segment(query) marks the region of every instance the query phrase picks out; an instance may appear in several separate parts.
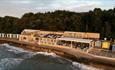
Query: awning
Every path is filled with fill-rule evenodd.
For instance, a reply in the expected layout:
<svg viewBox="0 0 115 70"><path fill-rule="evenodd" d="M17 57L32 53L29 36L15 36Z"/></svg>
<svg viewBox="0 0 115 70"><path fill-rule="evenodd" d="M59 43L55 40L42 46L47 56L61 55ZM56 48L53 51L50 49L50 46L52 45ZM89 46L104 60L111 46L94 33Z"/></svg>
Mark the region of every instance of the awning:
<svg viewBox="0 0 115 70"><path fill-rule="evenodd" d="M73 38L64 37L62 38L57 38L57 40L61 40L68 41L78 42L83 43L92 43L90 42L94 40L89 39L85 39Z"/></svg>

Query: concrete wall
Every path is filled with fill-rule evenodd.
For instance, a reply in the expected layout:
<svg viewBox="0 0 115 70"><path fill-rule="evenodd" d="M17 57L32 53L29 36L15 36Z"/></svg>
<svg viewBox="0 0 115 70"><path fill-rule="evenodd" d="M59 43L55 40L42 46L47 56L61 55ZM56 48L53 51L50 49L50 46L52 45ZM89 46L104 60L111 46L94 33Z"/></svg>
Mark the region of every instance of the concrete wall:
<svg viewBox="0 0 115 70"><path fill-rule="evenodd" d="M48 46L52 45L56 45L57 41L56 39L48 38L35 37L33 39L33 43L41 45L50 45Z"/></svg>
<svg viewBox="0 0 115 70"><path fill-rule="evenodd" d="M20 35L19 40L20 41L31 42L32 41L32 37L29 35Z"/></svg>
<svg viewBox="0 0 115 70"><path fill-rule="evenodd" d="M41 31L38 33L43 34L63 34L63 32L59 32L49 31Z"/></svg>
<svg viewBox="0 0 115 70"><path fill-rule="evenodd" d="M86 38L95 39L99 39L100 38L100 34L98 33L87 33L83 36Z"/></svg>
<svg viewBox="0 0 115 70"><path fill-rule="evenodd" d="M100 38L100 34L98 33L94 33L82 32L73 32L65 31L63 35L63 37L67 37L80 38L93 39L99 39Z"/></svg>

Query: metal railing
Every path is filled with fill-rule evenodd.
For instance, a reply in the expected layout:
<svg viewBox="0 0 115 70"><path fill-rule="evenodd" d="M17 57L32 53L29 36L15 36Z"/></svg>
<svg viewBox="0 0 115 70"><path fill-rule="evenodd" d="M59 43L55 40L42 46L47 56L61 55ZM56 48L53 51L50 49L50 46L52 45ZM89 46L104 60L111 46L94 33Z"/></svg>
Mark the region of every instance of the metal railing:
<svg viewBox="0 0 115 70"><path fill-rule="evenodd" d="M16 34L4 33L0 33L0 38L4 38L15 39L19 40L20 34Z"/></svg>

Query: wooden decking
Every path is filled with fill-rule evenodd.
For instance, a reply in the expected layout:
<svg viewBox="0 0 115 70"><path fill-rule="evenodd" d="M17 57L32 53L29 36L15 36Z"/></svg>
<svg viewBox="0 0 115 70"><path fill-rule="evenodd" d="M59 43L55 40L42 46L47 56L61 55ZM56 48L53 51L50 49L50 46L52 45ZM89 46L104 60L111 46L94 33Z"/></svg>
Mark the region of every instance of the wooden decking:
<svg viewBox="0 0 115 70"><path fill-rule="evenodd" d="M41 48L53 50L57 51L62 52L73 57L74 60L88 63L89 62L93 62L103 64L115 66L115 58L112 58L100 56L95 55L84 52L81 51L73 48L67 47L60 46L62 47L56 46L46 46L44 45L40 46L37 44L29 43L16 40L12 39L6 39L0 38L0 41L4 41L13 43L26 45L31 46L35 46L35 48L33 49Z"/></svg>

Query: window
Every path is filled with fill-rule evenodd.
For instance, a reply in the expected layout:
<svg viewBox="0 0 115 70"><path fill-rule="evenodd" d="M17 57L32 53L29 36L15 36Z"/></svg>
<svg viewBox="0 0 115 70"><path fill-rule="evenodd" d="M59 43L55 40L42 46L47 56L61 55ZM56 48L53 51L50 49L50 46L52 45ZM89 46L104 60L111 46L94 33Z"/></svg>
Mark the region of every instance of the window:
<svg viewBox="0 0 115 70"><path fill-rule="evenodd" d="M23 39L26 39L26 37L23 37Z"/></svg>
<svg viewBox="0 0 115 70"><path fill-rule="evenodd" d="M35 40L39 40L39 38L35 38Z"/></svg>

